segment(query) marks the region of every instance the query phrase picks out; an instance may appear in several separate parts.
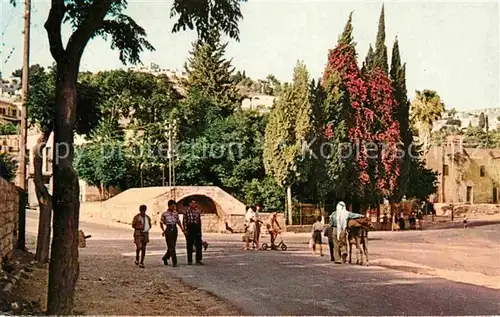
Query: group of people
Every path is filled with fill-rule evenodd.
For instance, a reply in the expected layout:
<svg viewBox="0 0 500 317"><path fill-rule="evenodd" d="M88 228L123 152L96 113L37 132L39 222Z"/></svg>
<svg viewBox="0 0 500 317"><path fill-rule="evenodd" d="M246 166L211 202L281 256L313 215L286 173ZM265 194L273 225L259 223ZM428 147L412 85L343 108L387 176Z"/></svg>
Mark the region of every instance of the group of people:
<svg viewBox="0 0 500 317"><path fill-rule="evenodd" d="M178 262L176 252L176 244L178 236L178 226L184 234L186 238L187 260L188 265L193 265L193 254L195 251L195 263L198 265L203 265L202 258L202 248L207 249L208 243L202 240L202 234L201 213L196 201L191 199L188 208L185 209L182 223L176 209L177 203L173 200L168 200L167 208L161 215L160 222L160 226L162 233L166 240L167 250L162 259L166 266L171 259L173 267L178 267ZM145 267L144 263L147 245L149 242L149 232L152 226L151 218L146 213L147 207L144 205L140 205L139 212L133 219L132 224L134 231L134 241L136 248L135 264L141 268Z"/></svg>
<svg viewBox="0 0 500 317"><path fill-rule="evenodd" d="M261 207L257 204L254 212L253 207L249 206L245 215L244 222L244 226L245 232L244 236L245 244L243 250L250 250L250 243L252 243L252 248L254 249L261 250L260 241L260 237L262 232L262 228L263 222L259 218L259 212L261 211ZM274 212L266 226L270 236L271 249L273 250L277 249L275 242L276 238L281 230L281 227L277 219L277 214L278 213Z"/></svg>
<svg viewBox="0 0 500 317"><path fill-rule="evenodd" d="M319 247L320 256L323 256L322 240L322 236L326 236L328 238L328 242L330 253L330 260L337 264L346 263L348 253L347 250L347 228L349 220L354 219L363 218L363 215L351 212L347 210L345 203L342 201L337 204L336 209L329 217L329 226L325 227L320 216L316 220L312 227L311 238L311 245L313 256L315 256L317 247Z"/></svg>

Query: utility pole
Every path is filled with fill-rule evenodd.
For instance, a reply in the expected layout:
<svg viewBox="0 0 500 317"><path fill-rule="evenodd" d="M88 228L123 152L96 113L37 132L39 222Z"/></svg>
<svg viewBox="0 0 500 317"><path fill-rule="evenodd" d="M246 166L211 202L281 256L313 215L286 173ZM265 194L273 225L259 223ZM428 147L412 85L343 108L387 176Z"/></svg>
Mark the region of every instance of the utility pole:
<svg viewBox="0 0 500 317"><path fill-rule="evenodd" d="M18 238L17 247L23 250L25 249L26 233L26 206L28 201L27 184L27 159L26 155L27 141L27 105L29 86L29 66L30 44L30 31L31 9L31 0L25 0L24 49L23 58L22 81L22 107L21 112L20 143L18 183L22 191L19 212Z"/></svg>

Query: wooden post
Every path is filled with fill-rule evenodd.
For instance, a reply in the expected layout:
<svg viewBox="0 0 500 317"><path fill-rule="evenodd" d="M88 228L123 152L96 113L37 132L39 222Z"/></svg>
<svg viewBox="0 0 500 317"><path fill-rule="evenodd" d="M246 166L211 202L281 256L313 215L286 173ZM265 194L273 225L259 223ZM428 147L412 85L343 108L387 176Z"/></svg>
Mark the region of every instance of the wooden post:
<svg viewBox="0 0 500 317"><path fill-rule="evenodd" d="M20 136L20 143L18 183L23 192L22 195L23 206L20 205L19 214L19 225L17 245L18 248L23 250L25 249L26 225L26 205L28 201L27 184L27 175L26 171L27 165L26 151L27 143L27 105L29 86L29 66L30 44L30 30L31 8L31 0L25 0L24 43L22 78L22 100Z"/></svg>

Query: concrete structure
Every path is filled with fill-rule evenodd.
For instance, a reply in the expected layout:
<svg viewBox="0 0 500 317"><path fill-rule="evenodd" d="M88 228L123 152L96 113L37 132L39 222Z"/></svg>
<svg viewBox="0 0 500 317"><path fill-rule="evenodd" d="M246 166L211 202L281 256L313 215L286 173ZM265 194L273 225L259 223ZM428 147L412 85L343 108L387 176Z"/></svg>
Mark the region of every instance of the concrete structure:
<svg viewBox="0 0 500 317"><path fill-rule="evenodd" d="M226 227L226 223L236 232L243 230L243 221L246 209L244 204L220 188L215 186L180 186L176 187L158 187L136 188L129 189L117 195L102 203L102 207L97 216L103 219L111 220L123 223L130 223L134 215L138 213L138 209L141 204L148 205L148 212L152 217L153 221L158 221L159 214L165 210L168 200L173 199L178 202L178 212L183 213L185 206L191 199L195 199L198 203L203 215L203 230L206 232L225 232Z"/></svg>
<svg viewBox="0 0 500 317"><path fill-rule="evenodd" d="M15 185L4 180L5 179L0 178L0 271L2 266L2 262L10 259L16 242L18 228L19 210L19 192Z"/></svg>
<svg viewBox="0 0 500 317"><path fill-rule="evenodd" d="M450 136L445 147L431 147L429 151L426 155L426 161L427 167L439 172L438 181L438 190L436 194L436 202L445 203L498 203L500 196L499 190L500 184L500 149L466 148L462 147L462 137L458 137Z"/></svg>

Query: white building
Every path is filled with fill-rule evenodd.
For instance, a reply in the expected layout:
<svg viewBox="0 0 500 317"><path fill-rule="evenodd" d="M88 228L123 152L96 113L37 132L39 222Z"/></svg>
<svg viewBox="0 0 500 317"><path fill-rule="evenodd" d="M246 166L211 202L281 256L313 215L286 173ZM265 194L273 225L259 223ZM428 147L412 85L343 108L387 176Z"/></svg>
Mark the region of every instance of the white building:
<svg viewBox="0 0 500 317"><path fill-rule="evenodd" d="M276 99L276 97L275 96L265 95L253 95L246 98L242 101L241 109L254 109L259 111L262 113L266 113L270 111Z"/></svg>

